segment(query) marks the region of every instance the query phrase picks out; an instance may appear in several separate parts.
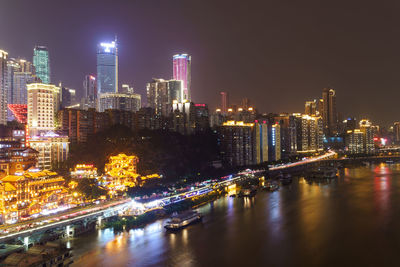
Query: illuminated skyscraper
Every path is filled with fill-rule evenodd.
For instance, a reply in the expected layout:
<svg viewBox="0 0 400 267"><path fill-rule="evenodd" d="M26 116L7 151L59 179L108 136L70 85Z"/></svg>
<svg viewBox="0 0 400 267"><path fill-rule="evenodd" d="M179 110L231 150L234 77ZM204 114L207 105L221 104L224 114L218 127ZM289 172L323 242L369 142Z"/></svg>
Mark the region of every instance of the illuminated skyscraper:
<svg viewBox="0 0 400 267"><path fill-rule="evenodd" d="M0 50L0 124L6 125L7 123L7 108L8 84L7 79L8 81L7 61L8 57L8 53L2 50Z"/></svg>
<svg viewBox="0 0 400 267"><path fill-rule="evenodd" d="M268 160L271 161L277 161L281 159L281 146L280 125L277 123L268 126L269 130L268 137Z"/></svg>
<svg viewBox="0 0 400 267"><path fill-rule="evenodd" d="M364 152L368 154L372 154L375 152L374 139L374 131L372 125L370 121L366 119L364 119L360 121L359 126L360 126L360 130L364 135Z"/></svg>
<svg viewBox="0 0 400 267"><path fill-rule="evenodd" d="M116 41L113 41L109 43L99 43L97 50L97 89L99 94L106 93L118 93L118 52L117 45Z"/></svg>
<svg viewBox="0 0 400 267"><path fill-rule="evenodd" d="M50 84L51 82L51 78L49 53L47 47L43 46L37 46L34 48L33 63L37 76L41 79L42 83L46 84Z"/></svg>
<svg viewBox="0 0 400 267"><path fill-rule="evenodd" d="M84 109L91 108L96 108L97 96L96 78L94 76L90 75L86 75L84 80L83 83L83 90L84 88L82 103L84 107Z"/></svg>
<svg viewBox="0 0 400 267"><path fill-rule="evenodd" d="M316 115L317 111L317 104L316 100L312 100L314 101L306 101L305 104L305 115L311 115L309 116Z"/></svg>
<svg viewBox="0 0 400 267"><path fill-rule="evenodd" d="M59 108L60 104L60 88L54 85L45 84L41 83L33 83L27 85L28 95L28 125L31 135L35 135L39 134L43 132L51 131L55 129L55 115Z"/></svg>
<svg viewBox="0 0 400 267"><path fill-rule="evenodd" d="M323 116L324 131L325 135L333 135L337 133L337 120L336 99L336 93L334 89L324 88L323 91L322 95L323 99Z"/></svg>
<svg viewBox="0 0 400 267"><path fill-rule="evenodd" d="M228 107L229 107L229 103L228 94L227 92L220 92L221 98L221 110L222 114L226 115Z"/></svg>
<svg viewBox="0 0 400 267"><path fill-rule="evenodd" d="M254 158L255 164L259 164L268 161L268 125L264 122L262 123L255 123L254 132L254 154L255 152Z"/></svg>
<svg viewBox="0 0 400 267"><path fill-rule="evenodd" d="M147 98L147 106L153 108L157 115L164 116L169 116L172 110L172 105L174 101L181 103L182 102L181 93L182 85L182 81L178 80L169 80L159 79L153 78L152 82L146 84Z"/></svg>
<svg viewBox="0 0 400 267"><path fill-rule="evenodd" d="M182 92L183 100L186 100L191 101L191 58L192 57L187 54L178 54L173 56L173 78L176 80L182 80Z"/></svg>
<svg viewBox="0 0 400 267"><path fill-rule="evenodd" d="M243 166L250 165L255 163L254 158L255 157L263 155L266 159L263 158L263 161L268 160L268 158L262 150L255 153L254 148L254 144L256 143L259 145L265 138L261 136L261 140L258 140L258 143L253 141L255 138L254 123L246 123L239 121L226 121L219 129L220 136L221 142L221 153L222 163L226 166ZM268 135L263 129L257 133L260 134L264 133L264 137ZM264 143L264 147L266 144L268 150L268 144ZM256 162L260 161L262 160L258 158Z"/></svg>

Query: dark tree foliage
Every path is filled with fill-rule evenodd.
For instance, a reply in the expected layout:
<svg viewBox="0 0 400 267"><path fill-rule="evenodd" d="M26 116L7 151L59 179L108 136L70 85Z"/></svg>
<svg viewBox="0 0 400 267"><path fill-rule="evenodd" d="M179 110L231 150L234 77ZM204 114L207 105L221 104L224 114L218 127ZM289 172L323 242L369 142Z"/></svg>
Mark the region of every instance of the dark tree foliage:
<svg viewBox="0 0 400 267"><path fill-rule="evenodd" d="M80 179L77 187L76 190L77 191L85 196L86 199L97 199L101 196L107 194L107 191L97 185L97 181L95 179L83 178L84 179Z"/></svg>
<svg viewBox="0 0 400 267"><path fill-rule="evenodd" d="M91 137L86 143L82 143L70 146L70 158L67 165L71 168L78 163L93 163L99 170L103 170L109 156L121 153L134 154L139 157L139 161L138 170L140 174L145 175L155 173L162 174L167 180L172 181L182 178L193 178L196 176L209 174L215 172L210 163L218 158L219 154L216 135L211 131L187 136L174 132L162 130L142 130L137 132L133 132L127 127L120 125L116 125Z"/></svg>

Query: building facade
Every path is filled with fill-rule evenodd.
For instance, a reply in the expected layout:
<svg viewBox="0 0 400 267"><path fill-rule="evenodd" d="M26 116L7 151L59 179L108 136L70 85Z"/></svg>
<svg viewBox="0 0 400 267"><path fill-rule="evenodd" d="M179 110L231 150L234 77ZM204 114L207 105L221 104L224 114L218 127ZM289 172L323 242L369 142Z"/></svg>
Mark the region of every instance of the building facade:
<svg viewBox="0 0 400 267"><path fill-rule="evenodd" d="M7 114L8 94L8 53L2 50L0 50L0 125L6 125L7 123Z"/></svg>
<svg viewBox="0 0 400 267"><path fill-rule="evenodd" d="M38 136L34 136L30 138L29 143L30 147L34 149L39 152L38 157L38 162L37 166L41 169L46 170L52 169L55 166L59 167L59 164L68 159L69 151L69 143L68 136L62 136L52 133L48 133L50 134Z"/></svg>
<svg viewBox="0 0 400 267"><path fill-rule="evenodd" d="M361 129L356 129L354 130L348 130L345 138L346 152L349 154L360 154L365 152L364 147L364 133L359 130Z"/></svg>
<svg viewBox="0 0 400 267"><path fill-rule="evenodd" d="M191 100L191 56L187 54L177 54L173 56L173 76L174 80L181 80L182 82L182 90L183 94L182 97L182 101L186 100L190 102Z"/></svg>
<svg viewBox="0 0 400 267"><path fill-rule="evenodd" d="M221 150L222 161L223 165L228 166L242 166L251 165L255 163L254 157L257 153L254 153L254 136L253 131L254 123L248 123L233 121L227 121L221 126L219 130L220 134Z"/></svg>
<svg viewBox="0 0 400 267"><path fill-rule="evenodd" d="M118 93L118 52L117 45L116 41L114 41L109 43L105 42L100 43L97 48L97 89L99 94L108 93Z"/></svg>
<svg viewBox="0 0 400 267"><path fill-rule="evenodd" d="M322 93L323 99L323 112L322 116L323 120L324 130L325 135L330 136L337 134L337 128L338 122L337 118L336 99L336 93L334 89L324 88Z"/></svg>
<svg viewBox="0 0 400 267"><path fill-rule="evenodd" d="M255 123L254 128L254 143L255 141L254 148L254 163L256 164L260 164L268 161L268 125L265 123Z"/></svg>
<svg viewBox="0 0 400 267"><path fill-rule="evenodd" d="M179 80L171 80L157 79L153 78L152 82L147 83L146 87L147 99L147 106L155 110L155 111L158 116L162 116L167 117L171 114L172 110L172 105L174 101L182 102L183 97L182 86L183 82Z"/></svg>
<svg viewBox="0 0 400 267"><path fill-rule="evenodd" d="M59 110L60 104L60 88L54 85L49 84L37 83L27 84L28 96L28 127L31 135L35 135L41 133L39 132L51 131L55 129L55 113Z"/></svg>
<svg viewBox="0 0 400 267"><path fill-rule="evenodd" d="M274 123L276 124L269 125L268 142L268 152L269 158L268 156L269 161L277 161L281 160L281 138L280 133L281 135L280 127L279 123Z"/></svg>
<svg viewBox="0 0 400 267"><path fill-rule="evenodd" d="M97 102L97 85L95 76L91 75L86 75L83 82L83 96L81 102L81 104L84 109L95 108L96 108Z"/></svg>
<svg viewBox="0 0 400 267"><path fill-rule="evenodd" d="M141 107L141 95L139 94L131 93L133 94L115 93L105 93L100 95L99 100L99 111L102 112L109 109L115 109L119 110L135 112L139 110Z"/></svg>
<svg viewBox="0 0 400 267"><path fill-rule="evenodd" d="M50 61L48 48L44 46L36 46L34 49L33 60L33 64L35 68L36 74L40 79L42 83L46 84L50 84L51 82Z"/></svg>

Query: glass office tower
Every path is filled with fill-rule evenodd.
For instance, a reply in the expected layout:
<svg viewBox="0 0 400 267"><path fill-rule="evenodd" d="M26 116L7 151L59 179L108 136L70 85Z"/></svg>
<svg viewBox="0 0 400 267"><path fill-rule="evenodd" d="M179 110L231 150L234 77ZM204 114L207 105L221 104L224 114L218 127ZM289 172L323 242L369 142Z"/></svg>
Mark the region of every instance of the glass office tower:
<svg viewBox="0 0 400 267"><path fill-rule="evenodd" d="M114 93L118 92L118 54L116 41L108 43L99 43L97 51L97 90L99 94L108 93Z"/></svg>
<svg viewBox="0 0 400 267"><path fill-rule="evenodd" d="M36 75L41 79L42 83L46 84L50 84L51 83L50 70L50 64L49 53L47 47L43 46L37 46L34 48L33 63L36 71Z"/></svg>

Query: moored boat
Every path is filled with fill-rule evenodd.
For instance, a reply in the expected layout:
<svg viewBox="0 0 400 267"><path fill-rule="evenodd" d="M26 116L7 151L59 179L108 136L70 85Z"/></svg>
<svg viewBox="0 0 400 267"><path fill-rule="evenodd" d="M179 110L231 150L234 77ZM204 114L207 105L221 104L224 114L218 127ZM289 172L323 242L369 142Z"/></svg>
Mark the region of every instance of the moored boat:
<svg viewBox="0 0 400 267"><path fill-rule="evenodd" d="M164 227L168 230L179 230L191 224L201 221L203 215L195 211L190 211L184 213L172 216L169 221L168 220L166 224Z"/></svg>

